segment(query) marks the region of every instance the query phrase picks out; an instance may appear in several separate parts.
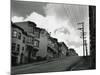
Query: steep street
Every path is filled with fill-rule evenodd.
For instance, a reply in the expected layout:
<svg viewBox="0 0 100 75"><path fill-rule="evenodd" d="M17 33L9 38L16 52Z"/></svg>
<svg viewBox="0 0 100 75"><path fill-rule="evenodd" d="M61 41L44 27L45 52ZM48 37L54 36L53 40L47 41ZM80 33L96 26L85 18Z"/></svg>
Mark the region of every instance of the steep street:
<svg viewBox="0 0 100 75"><path fill-rule="evenodd" d="M80 60L81 62L82 57L76 56L69 56L71 57L67 57L56 59L49 61L44 61L42 62L29 64L15 67L12 67L12 74L19 74L32 73L48 72L64 71L69 70L70 70L70 67L72 67L76 65L76 63L77 65Z"/></svg>

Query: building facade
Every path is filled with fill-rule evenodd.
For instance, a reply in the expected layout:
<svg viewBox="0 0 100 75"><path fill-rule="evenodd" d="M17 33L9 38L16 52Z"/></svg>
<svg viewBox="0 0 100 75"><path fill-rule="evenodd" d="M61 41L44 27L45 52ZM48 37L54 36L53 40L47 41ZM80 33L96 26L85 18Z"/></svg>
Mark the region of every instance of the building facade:
<svg viewBox="0 0 100 75"><path fill-rule="evenodd" d="M40 34L39 38L35 38L39 41L39 50L37 54L37 56L39 56L43 58L46 57L47 53L47 49L48 39L48 32L44 29L41 28L40 30Z"/></svg>
<svg viewBox="0 0 100 75"><path fill-rule="evenodd" d="M49 36L48 39L47 54L47 59L57 58L58 56L58 50L59 48L57 39Z"/></svg>
<svg viewBox="0 0 100 75"><path fill-rule="evenodd" d="M24 52L26 47L25 44L25 39L27 35L22 28L19 27L13 23L12 22L12 27L11 32L12 30L12 34L11 38L12 36L11 42L12 40L11 45L11 52L12 62L13 66L15 64L19 64L24 62L24 58L23 60L24 56Z"/></svg>
<svg viewBox="0 0 100 75"><path fill-rule="evenodd" d="M34 30L36 26L36 24L32 22L28 21L29 22L24 22L12 23L12 50L11 48L12 54L12 62L15 64L19 64L28 63L32 62L36 60L36 54L39 49L34 47L35 45L36 47L36 44ZM19 54L17 54L15 58L14 53L14 48L16 51L16 48L19 52ZM16 47L17 44L18 47Z"/></svg>
<svg viewBox="0 0 100 75"><path fill-rule="evenodd" d="M12 59L15 59L11 61L16 63L14 64L27 63L33 62L37 60L37 57L41 57L42 58L46 57L47 53L48 36L48 34L46 30L44 29L43 29L36 27L36 24L32 22L28 21L26 22L22 22L12 23L12 50L10 51L13 51L12 55ZM18 48L17 48L19 52L19 55L16 55L16 57L13 56L14 50L15 48L16 50L16 46L18 43Z"/></svg>
<svg viewBox="0 0 100 75"><path fill-rule="evenodd" d="M67 56L68 51L68 47L66 46L64 42L59 42L59 56L62 57Z"/></svg>
<svg viewBox="0 0 100 75"><path fill-rule="evenodd" d="M68 49L68 56L78 56L78 55L74 49L73 48L69 48L71 49Z"/></svg>

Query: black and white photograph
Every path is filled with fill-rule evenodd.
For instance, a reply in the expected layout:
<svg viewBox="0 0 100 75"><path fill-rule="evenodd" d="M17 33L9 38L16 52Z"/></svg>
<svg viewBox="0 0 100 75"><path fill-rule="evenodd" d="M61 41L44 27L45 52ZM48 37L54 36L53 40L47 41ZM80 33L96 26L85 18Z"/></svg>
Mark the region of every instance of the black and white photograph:
<svg viewBox="0 0 100 75"><path fill-rule="evenodd" d="M87 70L96 69L96 6L92 5L71 4L65 3L44 2L30 1L29 1L11 0L11 17L10 15L11 21L11 73L12 75L21 74L31 74L38 73L55 72L68 71L72 71Z"/></svg>

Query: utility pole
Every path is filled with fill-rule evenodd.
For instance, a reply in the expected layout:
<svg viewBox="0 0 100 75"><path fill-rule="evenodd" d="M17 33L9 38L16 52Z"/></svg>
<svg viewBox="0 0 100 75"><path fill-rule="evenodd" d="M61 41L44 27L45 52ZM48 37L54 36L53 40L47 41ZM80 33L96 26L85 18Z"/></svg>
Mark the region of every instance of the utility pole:
<svg viewBox="0 0 100 75"><path fill-rule="evenodd" d="M87 40L85 40L85 46L86 52L86 56L88 56L87 44Z"/></svg>
<svg viewBox="0 0 100 75"><path fill-rule="evenodd" d="M77 29L82 31L82 37L79 37L83 39L83 55L84 57L86 53L85 52L85 48L84 50L85 45L85 41L84 41L86 37L85 38L86 32L84 32L84 22L79 23L77 24L82 26L83 27Z"/></svg>

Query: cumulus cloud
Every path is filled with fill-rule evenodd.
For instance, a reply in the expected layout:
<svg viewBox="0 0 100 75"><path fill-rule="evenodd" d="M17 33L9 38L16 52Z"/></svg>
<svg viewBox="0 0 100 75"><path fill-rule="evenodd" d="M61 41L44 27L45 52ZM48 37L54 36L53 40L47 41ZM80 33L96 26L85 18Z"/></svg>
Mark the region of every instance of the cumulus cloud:
<svg viewBox="0 0 100 75"><path fill-rule="evenodd" d="M76 42L80 44L81 40L79 35L78 35L77 31L73 26L69 17L72 17L68 14L70 14L69 8L70 9L69 7L73 8L71 7L73 6L68 5L67 9L65 8L64 4L49 4L45 7L45 11L47 12L45 12L48 18L50 18L52 19L48 21L51 21L47 23L51 24L48 26L52 26L50 28L54 27L52 28L57 31L56 32L56 35L53 30L52 32L52 36L59 38L60 41L64 40L62 41L66 42L67 45L69 40L69 42ZM67 31L69 33L71 34L65 34L64 30L65 31ZM63 31L61 31L62 28ZM65 10L67 10L68 8L68 11Z"/></svg>
<svg viewBox="0 0 100 75"><path fill-rule="evenodd" d="M12 19L13 22L20 22L24 21L24 17L13 16Z"/></svg>

